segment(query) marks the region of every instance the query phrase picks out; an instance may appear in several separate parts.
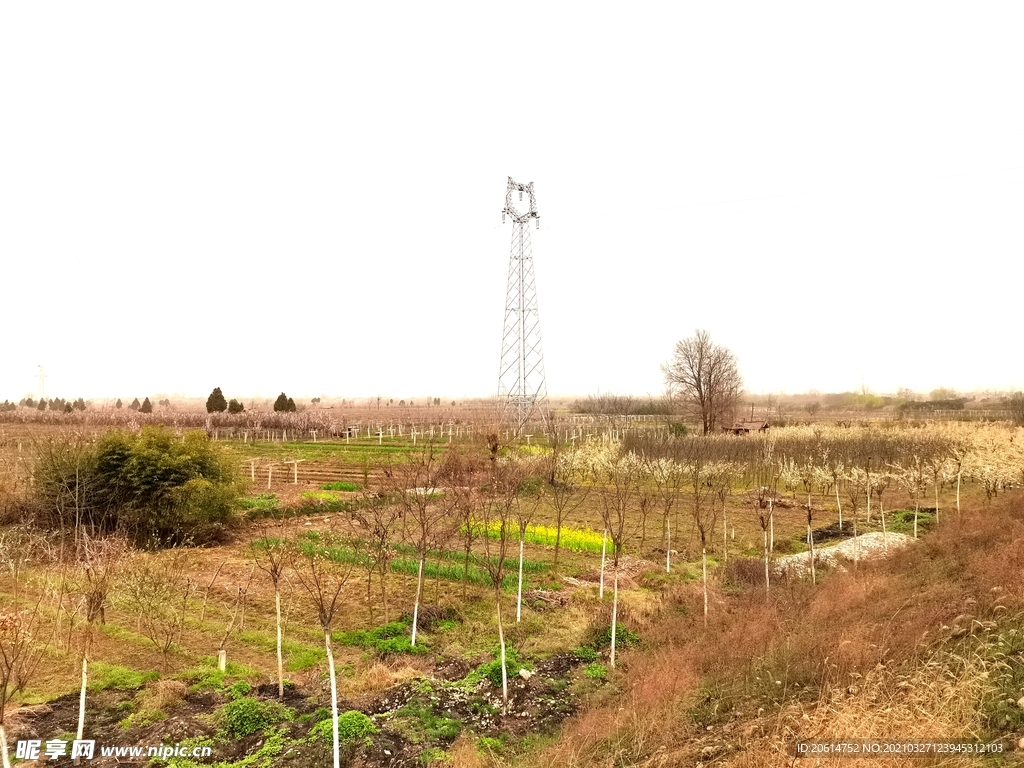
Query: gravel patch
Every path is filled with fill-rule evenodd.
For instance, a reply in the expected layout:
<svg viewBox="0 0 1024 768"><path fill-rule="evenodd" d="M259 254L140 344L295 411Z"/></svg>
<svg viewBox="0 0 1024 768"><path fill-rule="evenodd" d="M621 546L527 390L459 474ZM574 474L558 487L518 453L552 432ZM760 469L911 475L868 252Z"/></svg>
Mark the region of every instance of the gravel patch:
<svg viewBox="0 0 1024 768"><path fill-rule="evenodd" d="M838 570L845 570L846 564L857 560L873 560L885 557L892 552L910 545L914 540L910 535L899 533L870 532L829 546L820 546L815 548L815 563L825 565ZM802 576L810 573L809 552L780 556L775 562L775 571L786 571L793 575Z"/></svg>

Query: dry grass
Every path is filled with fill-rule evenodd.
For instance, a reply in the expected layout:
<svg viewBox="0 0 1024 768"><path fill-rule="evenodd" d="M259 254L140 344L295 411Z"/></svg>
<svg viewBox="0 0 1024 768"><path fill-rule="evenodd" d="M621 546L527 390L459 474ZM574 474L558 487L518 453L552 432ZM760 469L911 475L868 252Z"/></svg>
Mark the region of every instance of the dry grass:
<svg viewBox="0 0 1024 768"><path fill-rule="evenodd" d="M729 766L792 765L785 745L796 736L812 738L979 738L988 735L981 705L992 685L982 629L1024 608L1024 517L1019 498L1006 498L990 507L948 521L916 547L850 573L834 573L815 589L799 579L779 580L767 601L762 587L742 586L729 593L716 586L708 631L702 628L700 586L682 583L666 590L660 611L646 630L647 649L627 657L617 695L587 710L564 726L560 741L516 765L615 766L640 765L656 768L710 761ZM915 761L921 765L966 765L964 757Z"/></svg>

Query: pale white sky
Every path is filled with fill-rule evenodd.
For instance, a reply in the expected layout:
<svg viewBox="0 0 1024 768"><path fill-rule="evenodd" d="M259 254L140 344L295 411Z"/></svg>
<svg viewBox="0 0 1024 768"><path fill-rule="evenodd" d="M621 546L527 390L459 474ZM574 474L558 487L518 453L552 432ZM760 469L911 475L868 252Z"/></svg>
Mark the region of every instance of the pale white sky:
<svg viewBox="0 0 1024 768"><path fill-rule="evenodd" d="M673 344L700 327L734 351L753 391L851 390L864 381L876 392L949 386L961 389L1024 387L1020 355L1024 185L1023 8L1019 3L651 3L615 6L589 3L204 3L4 3L0 11L0 400L31 394L43 363L49 396L126 397L179 392L204 396L216 385L228 395L486 396L495 392L511 225L500 226L506 177L535 182L542 227L533 240L549 392L658 392Z"/></svg>

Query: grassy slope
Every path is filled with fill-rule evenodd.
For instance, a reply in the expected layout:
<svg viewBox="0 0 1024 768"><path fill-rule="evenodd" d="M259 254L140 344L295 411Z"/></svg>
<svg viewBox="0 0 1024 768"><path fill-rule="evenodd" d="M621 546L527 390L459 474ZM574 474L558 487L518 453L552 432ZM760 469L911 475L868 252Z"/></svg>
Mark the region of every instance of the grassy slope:
<svg viewBox="0 0 1024 768"><path fill-rule="evenodd" d="M628 660L628 673L615 681L615 692L565 726L557 742L513 763L525 766L693 765L700 760L733 766L789 765L784 745L793 737L1019 738L1024 735L1024 709L1008 703L1024 696L1024 508L1018 495L958 518L950 513L938 530L907 551L852 573L832 573L816 589L801 581L779 581L766 602L763 585L724 585L716 589L708 629L698 620L700 605L697 585L681 585L663 595L659 612L642 629L648 645ZM974 764L974 758L914 761L918 765ZM462 755L466 765L490 762Z"/></svg>

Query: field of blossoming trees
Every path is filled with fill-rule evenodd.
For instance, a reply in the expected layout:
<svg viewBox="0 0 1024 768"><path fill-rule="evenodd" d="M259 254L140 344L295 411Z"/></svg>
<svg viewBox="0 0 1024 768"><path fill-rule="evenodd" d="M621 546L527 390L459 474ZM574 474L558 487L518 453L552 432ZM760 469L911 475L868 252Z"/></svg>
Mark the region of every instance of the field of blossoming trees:
<svg viewBox="0 0 1024 768"><path fill-rule="evenodd" d="M718 632L757 632L736 618L745 612L777 632L735 656L697 663L672 696L698 722L725 725L699 708L702 695L742 708L733 692L708 693L712 667L748 675L790 629L778 616L799 604L806 610L833 591L880 580L886 566L866 559L838 569L816 559L816 550L869 532L894 533L936 542L967 535L978 520L1005 518L1010 532L1024 473L1024 430L1004 424L931 423L785 427L748 435L676 435L656 421L595 429L567 418L547 433L517 439L481 419L402 421L354 427L293 414L222 423L193 414L163 428L130 416L115 440L104 423L5 422L0 440L0 600L0 725L19 736L97 735L112 742L189 740L220 751L220 764L282 764L289 751L311 764L543 764L550 740L586 740L579 754L601 754L601 746L581 736L577 726L649 682L643 671L669 648ZM150 503L184 525L214 508L224 515L203 528L203 546L139 513L137 498L153 485L146 466L167 485ZM818 696L832 684L824 661L813 686L771 698L749 679L742 689L762 705L791 706L813 688ZM778 570L779 556L806 556L806 580ZM719 758L741 755L752 734L714 743ZM257 725L251 730L232 719L243 708ZM1011 709L1005 731L1024 723ZM987 711L987 694L978 693L977 712ZM116 456L135 458L113 471Z"/></svg>

